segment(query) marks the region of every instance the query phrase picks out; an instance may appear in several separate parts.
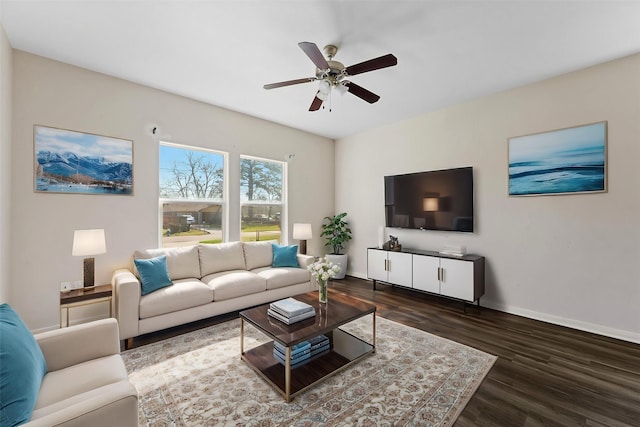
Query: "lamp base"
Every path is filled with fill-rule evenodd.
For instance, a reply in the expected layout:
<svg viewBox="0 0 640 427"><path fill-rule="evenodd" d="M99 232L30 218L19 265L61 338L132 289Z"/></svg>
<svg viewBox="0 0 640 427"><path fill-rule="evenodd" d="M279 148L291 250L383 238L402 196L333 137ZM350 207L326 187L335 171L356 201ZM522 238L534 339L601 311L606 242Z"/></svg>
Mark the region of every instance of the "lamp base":
<svg viewBox="0 0 640 427"><path fill-rule="evenodd" d="M305 255L307 254L307 241L305 240L300 240L299 243L299 253Z"/></svg>
<svg viewBox="0 0 640 427"><path fill-rule="evenodd" d="M83 264L83 275L84 287L86 288L90 287L94 287L95 262L95 258L89 257L84 259Z"/></svg>

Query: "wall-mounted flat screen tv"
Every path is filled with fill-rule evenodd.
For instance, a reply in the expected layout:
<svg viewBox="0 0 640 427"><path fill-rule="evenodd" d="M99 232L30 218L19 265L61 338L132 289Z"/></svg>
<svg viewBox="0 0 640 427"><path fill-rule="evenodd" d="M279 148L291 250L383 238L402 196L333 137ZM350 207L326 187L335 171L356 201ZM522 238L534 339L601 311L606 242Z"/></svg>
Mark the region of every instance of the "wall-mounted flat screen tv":
<svg viewBox="0 0 640 427"><path fill-rule="evenodd" d="M473 171L472 167L461 168L433 171L429 171L384 177L385 191L385 206L386 226L391 227L426 230L432 230L470 232L474 232L474 208Z"/></svg>

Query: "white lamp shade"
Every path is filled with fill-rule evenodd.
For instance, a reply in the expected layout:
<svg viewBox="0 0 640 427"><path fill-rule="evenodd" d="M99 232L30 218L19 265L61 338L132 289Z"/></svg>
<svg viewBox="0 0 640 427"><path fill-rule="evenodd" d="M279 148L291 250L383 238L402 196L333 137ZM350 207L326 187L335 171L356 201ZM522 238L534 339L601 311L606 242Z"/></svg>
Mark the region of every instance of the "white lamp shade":
<svg viewBox="0 0 640 427"><path fill-rule="evenodd" d="M297 240L308 240L312 238L312 231L311 224L294 223L293 228L293 238Z"/></svg>
<svg viewBox="0 0 640 427"><path fill-rule="evenodd" d="M328 94L330 92L331 88L330 84L325 80L321 80L319 84L319 91L324 94Z"/></svg>
<svg viewBox="0 0 640 427"><path fill-rule="evenodd" d="M429 212L433 212L438 211L438 198L436 197L428 197L423 199L423 210Z"/></svg>
<svg viewBox="0 0 640 427"><path fill-rule="evenodd" d="M88 230L75 230L74 235L72 253L73 256L91 256L106 253L106 249L105 234L103 229L92 229Z"/></svg>

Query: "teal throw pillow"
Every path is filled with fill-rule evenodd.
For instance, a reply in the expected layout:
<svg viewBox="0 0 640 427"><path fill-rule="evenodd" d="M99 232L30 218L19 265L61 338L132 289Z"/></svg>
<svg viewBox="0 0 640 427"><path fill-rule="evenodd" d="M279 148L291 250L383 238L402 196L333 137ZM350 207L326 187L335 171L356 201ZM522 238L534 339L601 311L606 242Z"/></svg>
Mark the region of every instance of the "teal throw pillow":
<svg viewBox="0 0 640 427"><path fill-rule="evenodd" d="M15 426L23 424L30 420L39 392L42 380L47 371L46 361L37 341L17 313L7 304L0 304L0 426Z"/></svg>
<svg viewBox="0 0 640 427"><path fill-rule="evenodd" d="M272 244L273 248L273 256L272 267L300 267L297 259L298 245L282 246L276 244Z"/></svg>
<svg viewBox="0 0 640 427"><path fill-rule="evenodd" d="M141 294L146 295L165 287L173 285L173 283L169 277L166 260L166 256L163 255L158 257L149 259L134 259L135 265L141 280Z"/></svg>

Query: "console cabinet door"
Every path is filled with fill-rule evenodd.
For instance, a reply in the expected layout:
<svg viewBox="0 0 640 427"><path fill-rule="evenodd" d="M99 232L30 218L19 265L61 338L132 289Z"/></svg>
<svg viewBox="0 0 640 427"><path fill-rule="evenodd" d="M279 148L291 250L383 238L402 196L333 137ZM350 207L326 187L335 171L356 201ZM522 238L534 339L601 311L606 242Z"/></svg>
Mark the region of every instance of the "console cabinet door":
<svg viewBox="0 0 640 427"><path fill-rule="evenodd" d="M441 275L440 294L468 301L474 301L474 262L443 258L440 259Z"/></svg>
<svg viewBox="0 0 640 427"><path fill-rule="evenodd" d="M412 287L412 254L396 252L388 252L388 282L390 283L408 287Z"/></svg>
<svg viewBox="0 0 640 427"><path fill-rule="evenodd" d="M387 252L385 251L373 249L368 249L367 272L368 278L373 280L388 281L388 276L386 268L387 260Z"/></svg>
<svg viewBox="0 0 640 427"><path fill-rule="evenodd" d="M440 284L438 272L440 265L440 258L431 256L413 255L413 288L433 293L440 294Z"/></svg>

